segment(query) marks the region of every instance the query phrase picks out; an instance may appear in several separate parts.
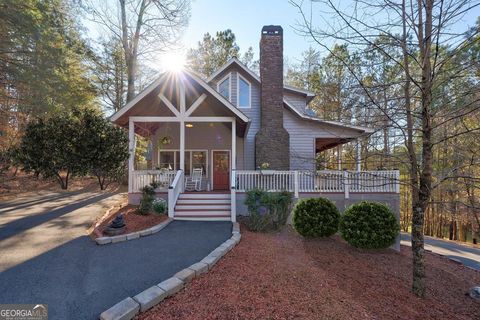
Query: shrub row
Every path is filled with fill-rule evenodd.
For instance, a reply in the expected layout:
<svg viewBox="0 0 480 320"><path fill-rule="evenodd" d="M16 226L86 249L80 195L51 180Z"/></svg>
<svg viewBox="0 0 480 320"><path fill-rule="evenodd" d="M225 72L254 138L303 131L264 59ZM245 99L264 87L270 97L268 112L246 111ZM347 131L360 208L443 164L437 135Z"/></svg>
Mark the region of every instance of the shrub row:
<svg viewBox="0 0 480 320"><path fill-rule="evenodd" d="M355 247L370 249L385 248L393 244L399 232L399 225L394 214L386 205L374 202L370 202L364 201L353 205L346 209L342 216L338 210L330 200L322 198L312 198L299 201L293 210L293 226L297 232L306 237L328 237L340 231L342 238Z"/></svg>

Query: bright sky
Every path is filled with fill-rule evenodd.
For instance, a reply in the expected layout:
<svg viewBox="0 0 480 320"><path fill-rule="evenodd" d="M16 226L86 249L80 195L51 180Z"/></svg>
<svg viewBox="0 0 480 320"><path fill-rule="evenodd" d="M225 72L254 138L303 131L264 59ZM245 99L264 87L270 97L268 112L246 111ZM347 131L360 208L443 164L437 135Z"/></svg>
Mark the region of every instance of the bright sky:
<svg viewBox="0 0 480 320"><path fill-rule="evenodd" d="M301 53L311 45L319 49L317 45L297 34L293 28L301 18L296 8L291 5L288 0L193 0L190 21L182 40L183 51L196 46L198 41L202 39L204 34L208 32L213 35L218 31L230 29L235 33L237 42L243 54L251 46L255 53L255 59L258 59L259 44L261 29L264 25L281 25L284 30L284 54L288 59L289 63L296 63L301 57ZM473 26L480 12L476 7L468 13L464 18L455 25L455 31L465 31L468 26ZM148 64L156 69L162 69L162 63L178 60L179 52L175 52L168 57L159 57L158 60ZM328 23L321 20L327 16L319 13L319 5L314 8L314 25ZM335 0L339 5L347 10L351 9L352 0ZM94 34L99 32L87 21L87 25ZM307 12L311 2L304 0L304 8ZM375 14L375 18L379 18L380 11Z"/></svg>
<svg viewBox="0 0 480 320"><path fill-rule="evenodd" d="M234 32L242 53L246 51L250 45L254 50L256 59L258 58L259 44L261 29L264 25L281 25L284 30L284 54L288 59L289 63L296 63L301 57L302 52L312 45L318 49L318 45L297 34L294 29L301 17L296 8L290 4L288 0L193 0L190 23L183 38L183 47L188 48L195 47L198 41L202 39L204 34L208 32L213 35L218 31L230 29ZM467 26L473 26L480 13L478 8L472 10L460 21L456 25L463 33ZM335 0L342 7L349 8L352 0ZM304 10L308 12L310 6L309 1L304 0ZM314 16L314 23L326 23ZM318 4L314 7L314 11L319 16L319 8Z"/></svg>
<svg viewBox="0 0 480 320"><path fill-rule="evenodd" d="M198 41L202 39L203 35L208 32L212 35L221 30L230 29L235 33L238 44L242 52L246 51L250 45L254 50L257 56L261 30L264 25L281 25L284 30L284 54L291 58L296 57L300 57L302 51L306 50L309 45L307 40L295 33L292 27L296 24L296 20L300 17L295 8L286 0L194 0L192 4L192 14L189 26L184 37L184 43L186 47L190 47L195 46Z"/></svg>

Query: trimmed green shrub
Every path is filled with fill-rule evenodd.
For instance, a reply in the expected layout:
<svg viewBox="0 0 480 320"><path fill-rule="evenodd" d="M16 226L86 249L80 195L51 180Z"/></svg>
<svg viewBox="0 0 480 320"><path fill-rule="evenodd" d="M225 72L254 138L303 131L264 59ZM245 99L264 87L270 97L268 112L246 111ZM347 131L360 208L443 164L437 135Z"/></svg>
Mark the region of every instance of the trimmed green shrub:
<svg viewBox="0 0 480 320"><path fill-rule="evenodd" d="M252 231L257 231L276 230L285 225L289 214L291 210L293 195L291 192L284 191L280 192L269 192L258 189L254 189L247 192L247 197L245 203L247 205L249 213L248 228Z"/></svg>
<svg viewBox="0 0 480 320"><path fill-rule="evenodd" d="M152 204L152 207L154 211L158 214L165 214L167 210L167 202L165 199L159 198L160 199L155 199Z"/></svg>
<svg viewBox="0 0 480 320"><path fill-rule="evenodd" d="M298 233L305 237L327 237L336 233L338 229L340 218L340 213L334 204L334 203L327 199L323 198L310 198L299 201L296 205L293 211L293 226Z"/></svg>
<svg viewBox="0 0 480 320"><path fill-rule="evenodd" d="M340 221L340 231L343 238L350 244L356 247L370 249L386 248L393 244L399 232L400 227L394 214L386 205L374 202L364 201L348 207Z"/></svg>
<svg viewBox="0 0 480 320"><path fill-rule="evenodd" d="M148 214L152 211L155 193L155 189L158 188L159 184L157 182L153 181L153 182L146 186L145 186L141 189L142 193L142 198L141 198L138 210L140 214Z"/></svg>

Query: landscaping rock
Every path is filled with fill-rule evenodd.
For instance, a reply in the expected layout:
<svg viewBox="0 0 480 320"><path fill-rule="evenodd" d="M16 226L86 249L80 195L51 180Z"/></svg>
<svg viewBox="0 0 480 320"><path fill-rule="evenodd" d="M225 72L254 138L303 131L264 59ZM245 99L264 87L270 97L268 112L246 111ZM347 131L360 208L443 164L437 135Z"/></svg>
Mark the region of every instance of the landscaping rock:
<svg viewBox="0 0 480 320"><path fill-rule="evenodd" d="M164 290L166 294L166 296L170 296L176 293L182 289L184 285L184 282L179 279L175 277L172 277L162 282L157 285L160 289Z"/></svg>
<svg viewBox="0 0 480 320"><path fill-rule="evenodd" d="M127 239L126 235L117 235L119 236L115 236L111 237L111 241L112 243L116 243L124 241Z"/></svg>
<svg viewBox="0 0 480 320"><path fill-rule="evenodd" d="M140 237L140 233L139 232L135 232L127 235L127 240L129 240L136 239Z"/></svg>
<svg viewBox="0 0 480 320"><path fill-rule="evenodd" d="M201 260L200 262L202 262L208 265L208 269L210 270L218 261L221 257L221 256L208 255L208 256Z"/></svg>
<svg viewBox="0 0 480 320"><path fill-rule="evenodd" d="M147 236L152 234L152 232L151 228L149 228L147 229L139 232L139 233L141 237Z"/></svg>
<svg viewBox="0 0 480 320"><path fill-rule="evenodd" d="M190 266L189 269L194 270L197 277L201 274L206 273L208 270L208 264L202 262L198 262Z"/></svg>
<svg viewBox="0 0 480 320"><path fill-rule="evenodd" d="M95 240L98 245L102 245L111 243L112 241L111 237L98 237L100 238L96 238Z"/></svg>
<svg viewBox="0 0 480 320"><path fill-rule="evenodd" d="M237 244L240 242L241 238L241 234L237 233L239 234L233 234L231 238L234 242L235 240L236 245Z"/></svg>
<svg viewBox="0 0 480 320"><path fill-rule="evenodd" d="M115 305L109 309L101 313L100 318L102 320L130 320L138 313L140 309L140 305L136 301L129 297L128 297Z"/></svg>
<svg viewBox="0 0 480 320"><path fill-rule="evenodd" d="M150 228L152 234L158 232L164 228L169 224L171 220L170 219L163 222L160 224Z"/></svg>
<svg viewBox="0 0 480 320"><path fill-rule="evenodd" d="M230 239L226 241L220 246L224 246L228 248L228 251L232 250L233 248L236 244L237 243L233 240Z"/></svg>
<svg viewBox="0 0 480 320"><path fill-rule="evenodd" d="M479 300L480 300L480 286L477 286L470 288L469 292L469 296L474 299Z"/></svg>
<svg viewBox="0 0 480 320"><path fill-rule="evenodd" d="M186 268L176 273L174 276L175 277L181 280L185 283L190 282L196 276L196 272L193 270L189 268Z"/></svg>
<svg viewBox="0 0 480 320"><path fill-rule="evenodd" d="M137 301L140 305L140 311L143 312L147 310L160 302L167 296L165 291L160 288L157 286L153 286L148 289L133 297L133 299Z"/></svg>
<svg viewBox="0 0 480 320"><path fill-rule="evenodd" d="M226 247L219 246L208 255L212 256L216 256L223 257L228 251Z"/></svg>
<svg viewBox="0 0 480 320"><path fill-rule="evenodd" d="M233 223L232 232L233 233L240 233L240 226L238 222L234 222L236 223Z"/></svg>

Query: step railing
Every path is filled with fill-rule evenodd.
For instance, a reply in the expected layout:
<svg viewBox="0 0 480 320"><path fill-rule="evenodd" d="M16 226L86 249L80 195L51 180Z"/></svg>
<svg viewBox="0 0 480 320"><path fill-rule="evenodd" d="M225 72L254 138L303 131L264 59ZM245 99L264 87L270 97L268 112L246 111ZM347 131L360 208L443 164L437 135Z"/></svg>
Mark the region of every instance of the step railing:
<svg viewBox="0 0 480 320"><path fill-rule="evenodd" d="M288 171L266 170L236 170L235 175L236 182L235 187L237 192L244 192L256 188L268 191L289 191L294 193L296 198L301 193L309 192L330 193L344 193L347 199L350 193L399 193L399 170L381 171L339 171L331 170L309 171Z"/></svg>
<svg viewBox="0 0 480 320"><path fill-rule="evenodd" d="M183 170L178 170L168 190L168 216L171 218L175 217L174 216L174 209L179 196L183 191L184 185L184 174Z"/></svg>

